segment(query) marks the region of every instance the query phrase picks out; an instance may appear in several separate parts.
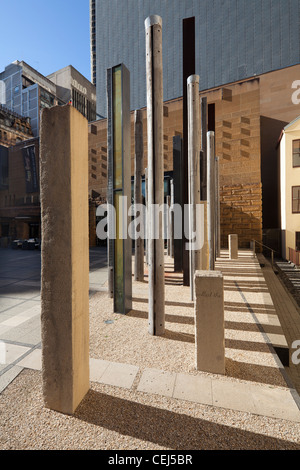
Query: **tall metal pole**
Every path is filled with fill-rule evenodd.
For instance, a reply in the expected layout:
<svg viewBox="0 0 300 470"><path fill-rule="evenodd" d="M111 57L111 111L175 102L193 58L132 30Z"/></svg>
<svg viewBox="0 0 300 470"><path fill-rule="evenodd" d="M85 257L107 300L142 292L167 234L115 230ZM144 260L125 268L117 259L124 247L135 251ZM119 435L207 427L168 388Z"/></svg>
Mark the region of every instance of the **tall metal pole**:
<svg viewBox="0 0 300 470"><path fill-rule="evenodd" d="M195 271L200 269L200 250L196 245L197 234L196 215L196 206L200 204L200 130L199 126L200 122L199 82L199 75L191 75L187 80L188 114L188 159L189 181L189 238L190 248L189 252L190 272L190 284L191 300L194 300L194 275Z"/></svg>
<svg viewBox="0 0 300 470"><path fill-rule="evenodd" d="M138 226L139 224L137 216L137 212L138 204L141 209L142 201L142 189L141 185L142 181L143 159L143 129L142 114L141 110L136 110L134 116L135 153L134 183L134 204L137 206L135 210L135 266L134 279L137 281L143 281L144 277L144 236L138 233ZM139 214L140 220L145 214ZM139 229L144 233L144 227Z"/></svg>
<svg viewBox="0 0 300 470"><path fill-rule="evenodd" d="M207 217L208 233L209 255L209 270L214 270L215 266L215 136L214 132L210 131L207 134L207 210L208 208Z"/></svg>
<svg viewBox="0 0 300 470"><path fill-rule="evenodd" d="M147 94L147 129L148 151L148 193L149 233L150 233L149 244L149 333L153 335L160 335L164 333L165 327L165 299L164 260L163 215L156 210L156 207L163 207L164 199L163 148L163 75L162 52L162 19L156 15L148 17L145 21L146 43L146 72Z"/></svg>

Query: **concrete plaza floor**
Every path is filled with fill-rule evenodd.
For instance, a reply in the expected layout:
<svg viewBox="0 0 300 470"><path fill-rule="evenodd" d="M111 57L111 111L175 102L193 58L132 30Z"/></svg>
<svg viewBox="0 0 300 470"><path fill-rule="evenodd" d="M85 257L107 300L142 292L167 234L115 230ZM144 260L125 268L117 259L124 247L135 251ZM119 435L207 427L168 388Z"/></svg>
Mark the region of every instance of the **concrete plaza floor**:
<svg viewBox="0 0 300 470"><path fill-rule="evenodd" d="M224 278L224 288L226 375L222 376L194 371L194 335L193 306L189 299L189 288L183 287L180 275L173 273L172 260L166 256L166 320L168 327L164 338L150 338L148 346L145 342L147 335L147 313L145 308L148 296L147 270L145 266L145 283L133 282L133 309L131 313L118 319L112 313L112 301L107 294L106 250L102 249L90 249L90 313L92 325L91 335L90 376L91 383L104 388L107 394L106 398L116 390L142 400L170 400L189 412L191 406L207 406L212 410L227 410L235 413L245 413L249 416L277 420L281 430L296 426L291 434L294 442L300 443L300 366L289 362L289 366L284 366L278 355L287 350L291 358L291 344L300 337L300 316L295 303L271 268L267 260L259 256L254 258L249 250L240 250L238 260L229 260L228 251L223 250L216 263L216 269L222 271ZM0 344L5 344L5 359L0 366L0 393L9 392L11 386L18 387L18 377L28 370L40 374L41 366L40 309L40 253L2 250L0 274ZM128 331L133 339L128 342ZM168 445L178 448L175 443Z"/></svg>
<svg viewBox="0 0 300 470"><path fill-rule="evenodd" d="M28 362L28 357L36 359L36 364L40 364L41 348L41 327L40 323L41 305L40 291L41 281L41 254L39 250L16 250L7 248L0 250L0 392L16 377ZM100 291L107 279L107 260L105 248L90 248L90 296Z"/></svg>

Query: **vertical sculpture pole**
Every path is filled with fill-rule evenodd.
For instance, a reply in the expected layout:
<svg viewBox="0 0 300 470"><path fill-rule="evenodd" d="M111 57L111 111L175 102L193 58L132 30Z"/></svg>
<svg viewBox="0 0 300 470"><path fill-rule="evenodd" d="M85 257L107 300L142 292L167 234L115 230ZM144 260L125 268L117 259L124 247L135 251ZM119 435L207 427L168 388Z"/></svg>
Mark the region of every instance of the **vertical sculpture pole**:
<svg viewBox="0 0 300 470"><path fill-rule="evenodd" d="M108 125L107 129L108 149L108 202L116 219L113 220L112 214L108 213L109 248L110 258L109 262L113 272L113 298L114 312L125 314L132 308L132 239L128 235L128 228L129 222L128 215L131 202L131 153L130 130L130 75L123 63L107 70ZM113 223L115 230L111 230Z"/></svg>
<svg viewBox="0 0 300 470"><path fill-rule="evenodd" d="M195 17L191 17L183 19L183 33L182 37L183 45L183 55L182 59L183 67L182 72L183 70L183 160L182 183L183 206L188 203L188 134L187 111L187 80L189 76L195 74ZM188 222L188 214L183 213L183 222L182 241L183 245L182 252L183 274L183 283L186 287L190 285L189 260L189 252L186 248L187 240L184 229L185 221L186 219Z"/></svg>
<svg viewBox="0 0 300 470"><path fill-rule="evenodd" d="M136 205L135 212L135 268L134 277L136 281L143 281L144 277L144 227L140 227L140 235L138 231L139 220L144 219L144 214L139 213L139 218L137 217L138 209L141 209L142 205L142 182L143 160L143 129L142 114L141 110L136 110L134 116L135 151L134 185L134 204Z"/></svg>
<svg viewBox="0 0 300 470"><path fill-rule="evenodd" d="M196 214L196 207L200 205L200 128L199 85L199 75L192 75L187 79L188 125L188 158L189 180L189 238L190 248L189 252L190 272L190 284L191 300L194 300L194 275L195 271L200 269L200 247L196 246L197 242L196 238L201 235L197 233Z"/></svg>
<svg viewBox="0 0 300 470"><path fill-rule="evenodd" d="M41 117L40 150L41 217L43 240L41 251L41 317L43 393L45 406L61 413L72 414L89 389L89 257L88 212L88 121L74 108L68 105L43 109Z"/></svg>
<svg viewBox="0 0 300 470"><path fill-rule="evenodd" d="M183 218L182 216L184 207L183 206L182 183L183 183L182 174L183 170L182 157L182 138L178 135L173 137L173 170L174 192L174 205L181 208L181 219ZM182 255L183 251L182 236L182 231L183 227L182 220L178 221L173 218L174 238L174 272L182 272L183 268ZM180 230L181 236L176 232L179 232L178 225L180 225Z"/></svg>
<svg viewBox="0 0 300 470"><path fill-rule="evenodd" d="M214 132L210 131L207 134L207 218L208 234L209 256L209 270L214 270L215 266L215 144L214 140L215 136Z"/></svg>
<svg viewBox="0 0 300 470"><path fill-rule="evenodd" d="M221 256L220 255L220 244L221 246L220 239L220 198L219 177L219 157L215 157L215 191L216 199L215 197L216 203L216 216L215 237L215 242L216 258Z"/></svg>
<svg viewBox="0 0 300 470"><path fill-rule="evenodd" d="M162 20L158 15L149 16L145 21L146 43L146 67L147 99L147 119L148 153L148 191L149 239L148 243L149 253L149 333L153 335L160 335L164 333L165 328L164 255L163 220L163 214L158 213L156 207L163 207L164 199L163 154L163 77L162 54Z"/></svg>

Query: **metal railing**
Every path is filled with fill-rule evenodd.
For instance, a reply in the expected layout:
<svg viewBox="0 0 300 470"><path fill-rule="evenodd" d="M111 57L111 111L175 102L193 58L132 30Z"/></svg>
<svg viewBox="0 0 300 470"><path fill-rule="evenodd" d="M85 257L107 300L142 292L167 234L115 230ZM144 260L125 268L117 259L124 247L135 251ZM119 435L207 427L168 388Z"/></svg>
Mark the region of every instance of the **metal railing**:
<svg viewBox="0 0 300 470"><path fill-rule="evenodd" d="M274 261L274 253L278 252L277 251L261 243L256 240L251 240L252 243L253 257L255 257L256 249L256 244L257 244L269 250L270 250L271 254L271 265L273 269Z"/></svg>

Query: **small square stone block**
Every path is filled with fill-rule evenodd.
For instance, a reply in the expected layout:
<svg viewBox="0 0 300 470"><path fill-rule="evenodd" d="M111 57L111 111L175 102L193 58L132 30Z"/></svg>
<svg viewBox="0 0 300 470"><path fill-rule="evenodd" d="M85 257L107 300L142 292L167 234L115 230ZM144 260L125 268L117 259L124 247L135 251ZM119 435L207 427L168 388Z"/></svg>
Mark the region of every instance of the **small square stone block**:
<svg viewBox="0 0 300 470"><path fill-rule="evenodd" d="M219 374L225 374L225 344L224 321L224 297L223 276L221 272L215 271L196 271L194 279L195 285L195 322L196 356L196 369L202 371Z"/></svg>

